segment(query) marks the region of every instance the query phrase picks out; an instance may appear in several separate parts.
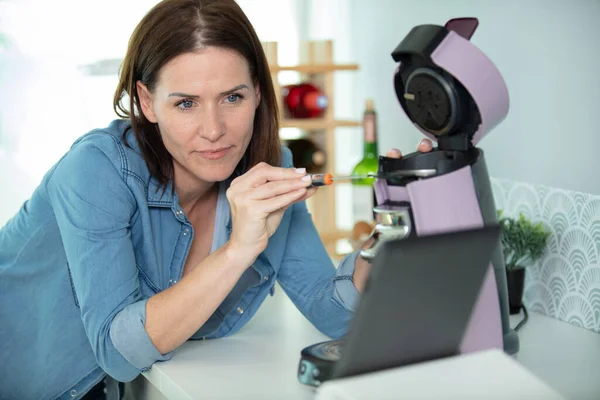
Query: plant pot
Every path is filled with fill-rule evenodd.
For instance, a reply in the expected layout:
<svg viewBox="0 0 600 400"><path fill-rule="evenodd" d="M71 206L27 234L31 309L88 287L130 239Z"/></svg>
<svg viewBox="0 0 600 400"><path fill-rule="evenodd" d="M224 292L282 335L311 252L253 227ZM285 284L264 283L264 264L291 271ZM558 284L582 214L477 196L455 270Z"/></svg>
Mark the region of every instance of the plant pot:
<svg viewBox="0 0 600 400"><path fill-rule="evenodd" d="M525 272L525 268L519 267L514 268L507 268L506 272L507 280L507 286L509 298L509 306L510 314L518 314L522 307L522 299L524 288Z"/></svg>

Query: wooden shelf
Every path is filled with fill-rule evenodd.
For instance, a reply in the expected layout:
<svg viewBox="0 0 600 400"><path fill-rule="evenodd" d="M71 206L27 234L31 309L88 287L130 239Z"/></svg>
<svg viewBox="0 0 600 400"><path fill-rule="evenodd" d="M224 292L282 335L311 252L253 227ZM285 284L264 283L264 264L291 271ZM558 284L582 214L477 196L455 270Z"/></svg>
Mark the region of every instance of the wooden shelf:
<svg viewBox="0 0 600 400"><path fill-rule="evenodd" d="M320 237L330 257L339 261L355 250L352 243L350 239L352 235L352 231L342 230L336 230L338 231L324 232L320 232ZM338 247L341 241L346 241L342 247ZM339 250L343 249L343 251Z"/></svg>
<svg viewBox="0 0 600 400"><path fill-rule="evenodd" d="M341 120L330 120L321 118L305 119L286 119L282 118L280 122L280 128L297 128L307 130L313 130L326 129L332 127L359 127L363 124L359 121Z"/></svg>
<svg viewBox="0 0 600 400"><path fill-rule="evenodd" d="M320 233L320 238L321 236L322 241L327 243L336 241L341 239L350 238L352 234L352 232L348 230L335 230L337 231L330 232L326 232Z"/></svg>
<svg viewBox="0 0 600 400"><path fill-rule="evenodd" d="M340 71L354 71L359 69L359 66L356 64L307 64L305 65L282 66L280 65L270 65L269 67L272 73L275 73L285 71L290 71L309 74L313 74L329 72Z"/></svg>
<svg viewBox="0 0 600 400"><path fill-rule="evenodd" d="M338 127L362 127L362 121L336 119L334 115L334 76L337 71L355 71L359 69L358 64L336 64L333 59L333 43L330 39L323 41L305 41L300 43L298 65L280 65L278 58L278 42L262 42L277 98L277 102L280 118L280 128L295 128L306 131L316 131L313 139L318 142L326 154L327 160L324 170L335 174L335 132ZM322 117L311 119L300 119L288 118L283 104L281 78L279 72L290 71L299 73L299 81L309 81L321 88L328 98L330 104ZM336 220L336 191L331 188L320 190L306 202L309 211L313 217L313 221L322 241L331 257L336 258L344 257L336 249L338 242L351 237L351 231L344 230L339 228Z"/></svg>

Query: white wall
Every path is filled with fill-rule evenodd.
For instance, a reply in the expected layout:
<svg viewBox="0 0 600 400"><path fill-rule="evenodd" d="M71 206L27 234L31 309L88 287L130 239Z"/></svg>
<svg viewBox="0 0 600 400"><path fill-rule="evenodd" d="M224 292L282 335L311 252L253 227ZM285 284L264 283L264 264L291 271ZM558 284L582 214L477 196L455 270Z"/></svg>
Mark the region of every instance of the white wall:
<svg viewBox="0 0 600 400"><path fill-rule="evenodd" d="M355 85L358 99L373 95L380 115L380 149L398 147L407 152L412 150L422 137L403 114L396 99L392 83L395 66L390 54L413 26L426 23L444 24L450 18L468 16L478 17L480 24L471 41L485 52L496 64L506 80L510 95L511 107L507 119L481 142L491 176L596 194L600 194L600 180L596 172L600 166L597 152L600 147L600 74L600 0L482 0L478 1L460 0L349 0L351 10L352 58L362 66Z"/></svg>
<svg viewBox="0 0 600 400"><path fill-rule="evenodd" d="M80 69L81 65L101 59L118 57L125 52L129 36L138 20L155 2L148 0L131 3L114 0L95 2L72 0L11 0L0 2L0 30L10 38L10 48L0 53L0 166L0 182L3 192L0 198L0 226L13 215L30 195L45 173L69 147L76 138L93 128L107 125L114 116L112 109L112 97L117 80L116 76L88 79Z"/></svg>

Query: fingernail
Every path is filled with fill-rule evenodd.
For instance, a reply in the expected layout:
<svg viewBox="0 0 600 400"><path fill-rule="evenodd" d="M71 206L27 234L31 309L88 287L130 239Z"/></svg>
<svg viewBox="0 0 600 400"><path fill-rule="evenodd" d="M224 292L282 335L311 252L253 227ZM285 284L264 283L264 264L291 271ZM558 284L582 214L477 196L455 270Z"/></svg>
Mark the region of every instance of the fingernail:
<svg viewBox="0 0 600 400"><path fill-rule="evenodd" d="M306 175L300 179L303 181L309 181L313 178L309 175Z"/></svg>
<svg viewBox="0 0 600 400"><path fill-rule="evenodd" d="M295 169L296 173L303 174L306 172L306 168L297 168Z"/></svg>
<svg viewBox="0 0 600 400"><path fill-rule="evenodd" d="M428 140L429 139L422 139L419 144L420 145L428 145L430 144Z"/></svg>

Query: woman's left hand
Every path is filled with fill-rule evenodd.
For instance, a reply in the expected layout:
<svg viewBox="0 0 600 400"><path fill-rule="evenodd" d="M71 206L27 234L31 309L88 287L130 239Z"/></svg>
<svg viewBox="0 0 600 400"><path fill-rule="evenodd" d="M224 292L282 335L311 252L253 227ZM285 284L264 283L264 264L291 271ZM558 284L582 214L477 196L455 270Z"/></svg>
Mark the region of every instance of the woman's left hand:
<svg viewBox="0 0 600 400"><path fill-rule="evenodd" d="M355 264L355 268L353 276L353 282L360 294L363 291L371 269L371 264L360 256L357 256ZM433 146L431 139L423 139L416 148L420 152L428 152L432 150ZM397 149L391 149L386 154L387 157L394 158L402 158L402 153ZM366 241L361 248L367 248L372 244L372 239Z"/></svg>

